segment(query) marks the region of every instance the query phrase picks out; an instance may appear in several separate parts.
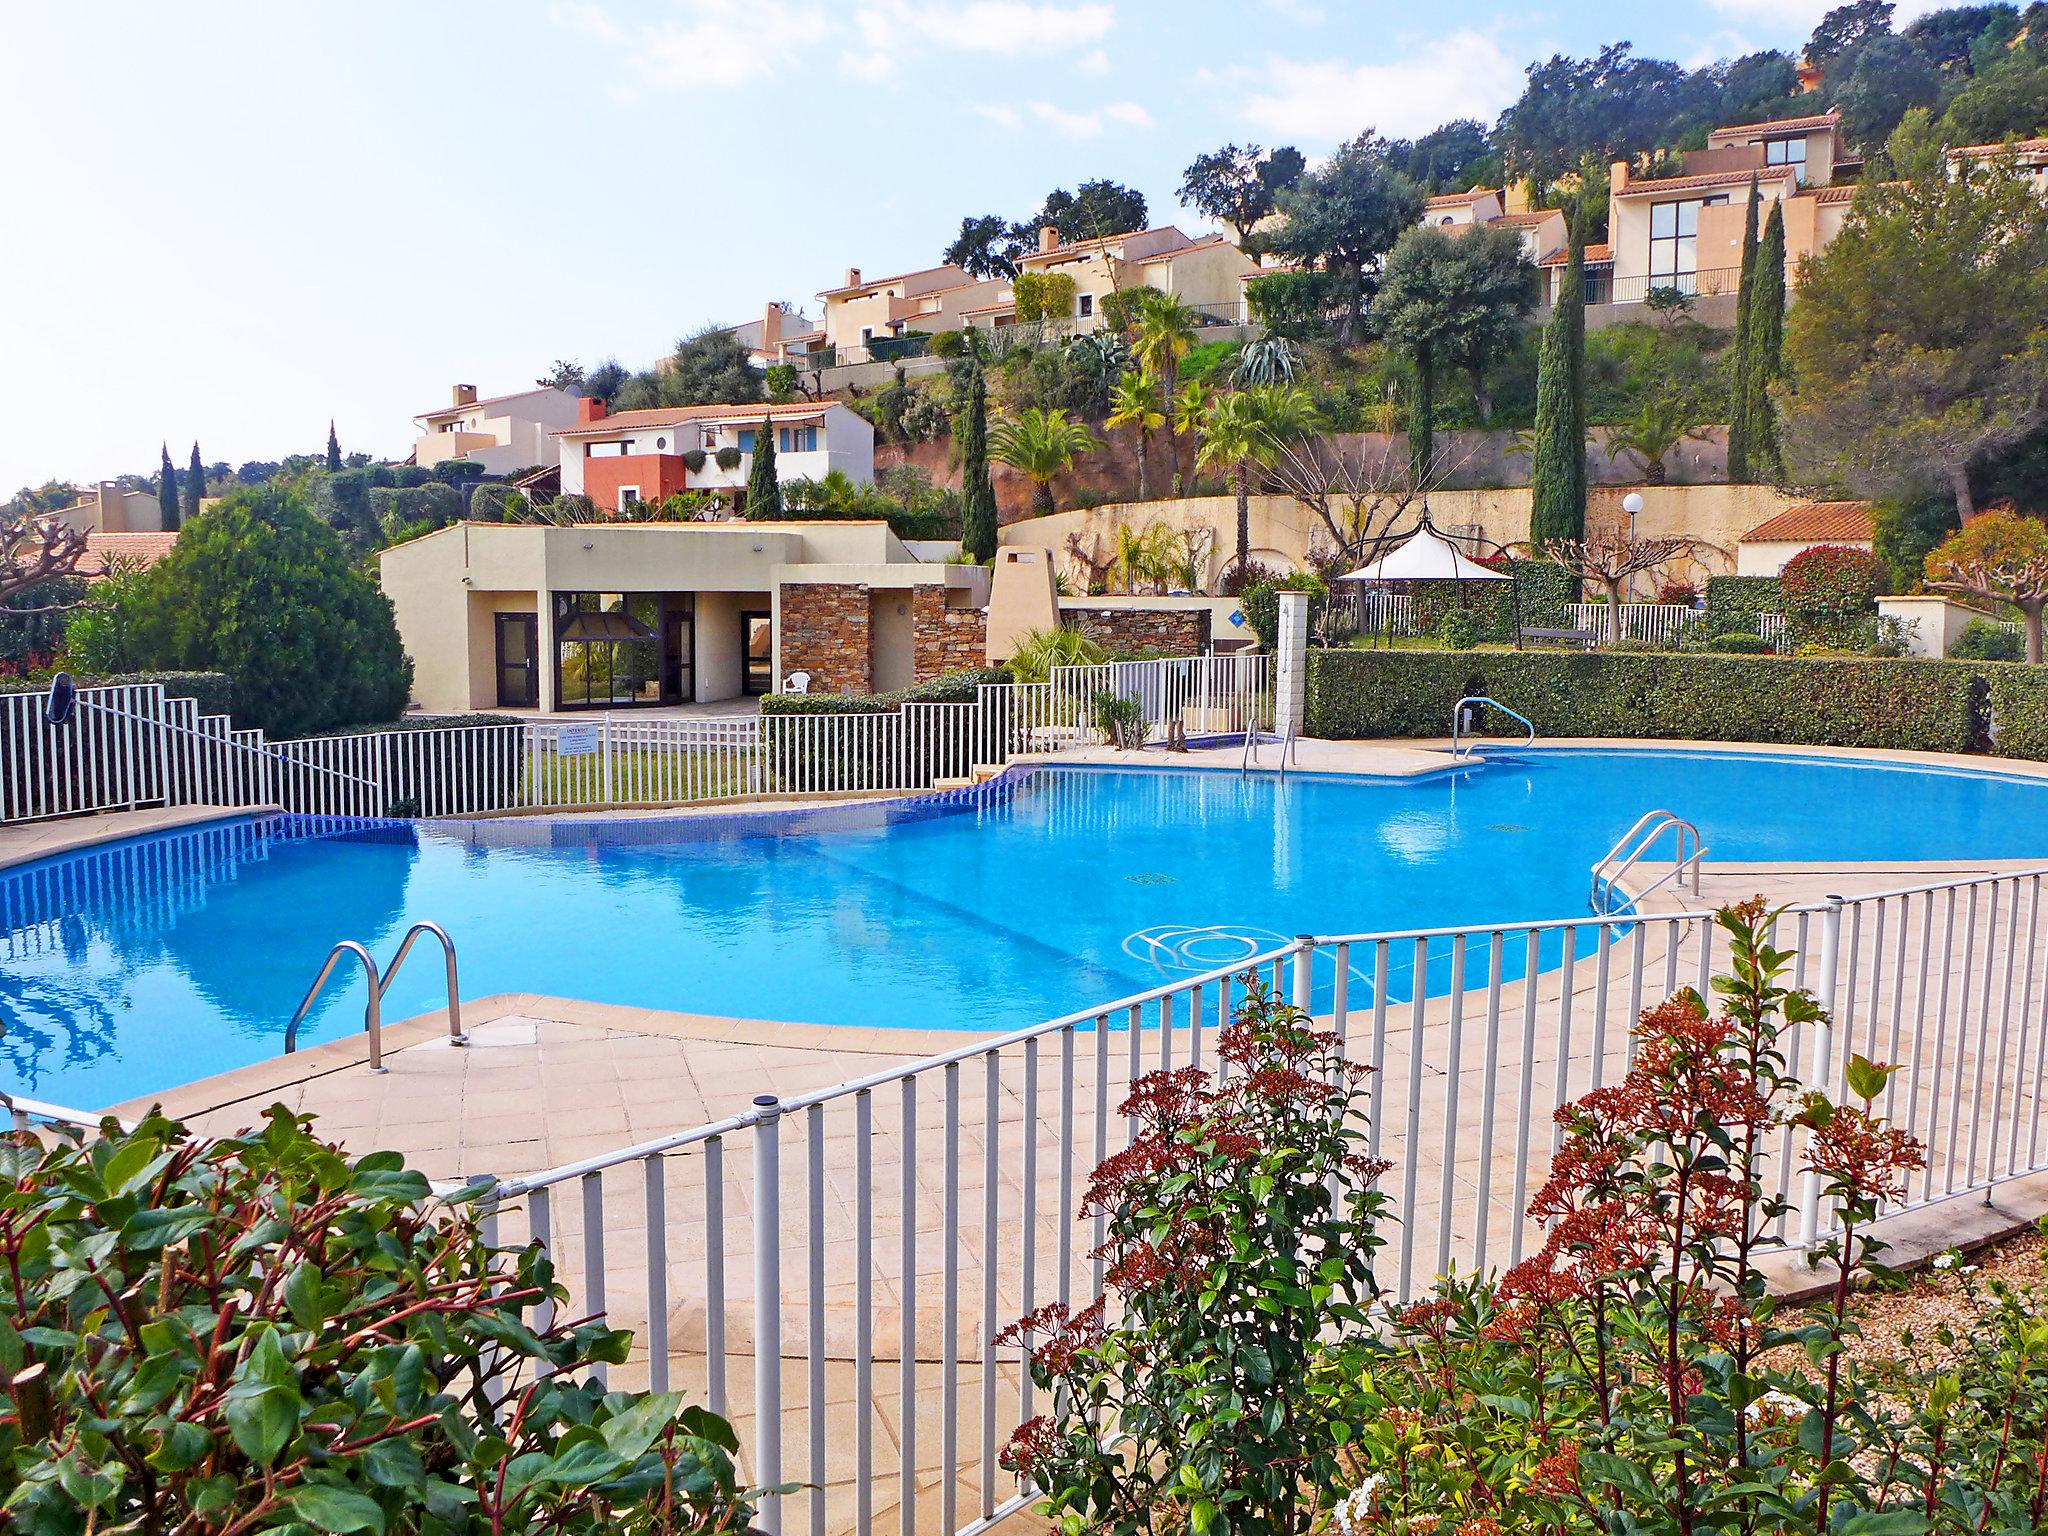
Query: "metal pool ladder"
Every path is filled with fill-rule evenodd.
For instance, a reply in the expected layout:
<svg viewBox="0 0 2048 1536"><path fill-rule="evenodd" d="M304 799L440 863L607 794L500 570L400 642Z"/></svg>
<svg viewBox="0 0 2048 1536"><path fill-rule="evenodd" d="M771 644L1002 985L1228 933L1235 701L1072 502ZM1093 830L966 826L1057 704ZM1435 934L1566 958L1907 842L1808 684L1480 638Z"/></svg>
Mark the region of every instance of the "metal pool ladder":
<svg viewBox="0 0 2048 1536"><path fill-rule="evenodd" d="M1279 769L1280 777L1285 778L1290 757L1298 761L1297 748L1298 738L1291 724L1281 732L1269 738L1258 731L1255 726L1247 729L1244 735L1240 772L1242 777L1258 761L1257 752L1268 738L1280 746Z"/></svg>
<svg viewBox="0 0 2048 1536"><path fill-rule="evenodd" d="M1592 868L1590 904L1598 915L1611 911L1618 881L1638 862L1644 858L1668 831L1676 838L1671 869L1634 895L1637 901L1666 884L1678 879L1683 889L1683 876L1690 869L1692 894L1700 894L1700 865L1706 851L1696 824L1662 807L1645 813ZM1685 849L1690 838L1691 854Z"/></svg>
<svg viewBox="0 0 2048 1536"><path fill-rule="evenodd" d="M382 1001L418 939L428 934L437 940L444 954L449 1041L455 1047L469 1044L461 1025L457 952L453 941L442 926L429 920L415 923L407 932L389 964L381 971L365 946L353 940L341 940L329 952L322 967L288 1025L285 1034L284 1053L295 1052L298 1027L342 959L352 957L360 963L369 981L364 1027L369 1040L369 1068L382 1074Z"/></svg>
<svg viewBox="0 0 2048 1536"><path fill-rule="evenodd" d="M1451 722L1452 753L1454 761L1472 757L1476 752L1476 745L1460 749L1465 708L1470 705L1487 705L1509 716L1523 725L1528 733L1522 746L1532 745L1536 738L1535 728L1526 716L1488 696L1466 696L1458 700L1453 708Z"/></svg>

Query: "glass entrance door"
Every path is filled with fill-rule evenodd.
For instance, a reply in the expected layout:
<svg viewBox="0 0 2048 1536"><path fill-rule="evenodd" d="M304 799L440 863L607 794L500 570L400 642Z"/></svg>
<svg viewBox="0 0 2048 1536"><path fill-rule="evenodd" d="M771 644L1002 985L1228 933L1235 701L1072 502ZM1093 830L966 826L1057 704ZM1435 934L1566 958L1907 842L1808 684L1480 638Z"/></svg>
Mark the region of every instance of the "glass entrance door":
<svg viewBox="0 0 2048 1536"><path fill-rule="evenodd" d="M538 632L536 614L498 613L495 617L496 694L498 706L506 708L535 708L538 704Z"/></svg>
<svg viewBox="0 0 2048 1536"><path fill-rule="evenodd" d="M746 695L764 695L774 691L774 647L772 614L760 611L747 611L740 614L743 666L743 690Z"/></svg>
<svg viewBox="0 0 2048 1536"><path fill-rule="evenodd" d="M663 627L663 703L688 703L694 700L694 620L689 608L671 607L665 611Z"/></svg>

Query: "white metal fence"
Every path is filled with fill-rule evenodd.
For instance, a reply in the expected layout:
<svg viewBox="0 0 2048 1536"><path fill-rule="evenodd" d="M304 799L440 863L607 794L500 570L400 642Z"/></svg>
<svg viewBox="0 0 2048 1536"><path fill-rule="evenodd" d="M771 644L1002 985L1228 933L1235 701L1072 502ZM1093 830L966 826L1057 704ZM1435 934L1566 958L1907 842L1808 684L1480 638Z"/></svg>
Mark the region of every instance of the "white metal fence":
<svg viewBox="0 0 2048 1536"><path fill-rule="evenodd" d="M1239 732L1271 723L1271 657L1239 654L1056 668L1049 684L980 684L972 702L907 704L869 713L820 712L721 718L626 714L396 730L271 742L152 684L80 690L78 710L65 726L46 723L42 694L0 694L0 823L159 805L272 804L310 815L448 817L528 809L663 805L736 798L923 790L965 780L1020 755L1100 743L1095 701L1105 692L1136 701L1149 736L1177 727L1191 736Z"/></svg>
<svg viewBox="0 0 2048 1536"><path fill-rule="evenodd" d="M1592 631L1602 643L1615 639L1643 641L1661 645L1675 645L1685 635L1704 621L1705 613L1688 604L1628 603L1614 605L1581 602L1569 605L1570 627Z"/></svg>
<svg viewBox="0 0 2048 1536"><path fill-rule="evenodd" d="M1025 1495L996 1465L1002 1442L1034 1407L1019 1351L994 1347L996 1331L1044 1302L1084 1304L1100 1293L1102 1222L1076 1205L1089 1171L1132 1135L1119 1107L1127 1084L1151 1068L1217 1064L1216 1039L1253 971L1322 1018L1370 1065L1371 1149L1395 1164L1386 1182L1397 1220L1380 1272L1391 1302L1419 1295L1439 1273L1501 1268L1528 1252L1537 1234L1523 1214L1556 1148L1555 1107L1625 1072L1642 1009L1726 966L1726 940L1706 915L1619 915L1511 925L1303 938L1196 974L1165 974L1157 988L824 1090L760 1096L726 1120L501 1185L492 1219L499 1240L539 1239L552 1249L577 1311L605 1309L638 1340L621 1377L690 1389L741 1423L755 1479L810 1486L763 1509L765 1530L977 1533L1021 1507ZM1851 1052L1906 1065L1887 1087L1885 1109L1930 1148L1907 1206L1976 1194L2045 1165L2040 1097L2048 1064L2048 933L2041 870L1793 908L1780 917L1780 945L1797 951L1796 979L1831 1009L1831 1022L1792 1030L1783 1043L1807 1081L1840 1089ZM1802 1132L1787 1126L1772 1151L1769 1176L1793 1209L1771 1236L1796 1247L1826 1231L1831 1217L1802 1186Z"/></svg>

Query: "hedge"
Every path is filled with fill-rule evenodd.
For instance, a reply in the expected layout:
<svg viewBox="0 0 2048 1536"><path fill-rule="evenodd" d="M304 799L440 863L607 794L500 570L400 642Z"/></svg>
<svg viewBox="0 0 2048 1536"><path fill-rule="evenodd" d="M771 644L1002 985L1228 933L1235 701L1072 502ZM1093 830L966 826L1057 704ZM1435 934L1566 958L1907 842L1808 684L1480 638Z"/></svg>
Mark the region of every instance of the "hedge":
<svg viewBox="0 0 2048 1536"><path fill-rule="evenodd" d="M1871 658L1789 658L1659 653L1458 652L1311 651L1307 679L1307 734L1329 738L1447 735L1453 704L1464 695L1487 695L1529 717L1540 738L1611 737L1700 739L1963 752L1984 746L1986 671L1984 664ZM2048 735L2048 688L2029 691L2012 730L2015 744Z"/></svg>
<svg viewBox="0 0 2048 1536"><path fill-rule="evenodd" d="M1758 632L1760 616L1767 613L1783 614L1786 610L1782 587L1778 577L1717 575L1709 577L1706 583L1706 627L1709 634L1736 632L1754 634Z"/></svg>
<svg viewBox="0 0 2048 1536"><path fill-rule="evenodd" d="M1421 633L1434 635L1445 611L1460 606L1471 612L1477 625L1477 643L1512 644L1516 641L1517 599L1522 628L1569 628L1569 604L1580 600L1580 579L1564 566L1545 561L1509 561L1512 584L1489 581L1420 581L1405 583Z"/></svg>
<svg viewBox="0 0 2048 1536"><path fill-rule="evenodd" d="M869 695L777 693L761 698L761 712L765 715L796 715L889 713L908 703L975 703L979 685L1011 682L1011 674L1005 667L956 671L904 689Z"/></svg>
<svg viewBox="0 0 2048 1536"><path fill-rule="evenodd" d="M77 676L74 680L80 688L161 684L169 697L192 697L197 703L201 714L230 714L234 689L233 679L225 673L208 671L162 671L94 677ZM48 693L48 679L37 680L9 678L0 680L0 693Z"/></svg>
<svg viewBox="0 0 2048 1536"><path fill-rule="evenodd" d="M1988 705L1993 726L1991 750L1999 756L2048 761L2048 667L2015 662L1969 662L1986 677L1988 688Z"/></svg>

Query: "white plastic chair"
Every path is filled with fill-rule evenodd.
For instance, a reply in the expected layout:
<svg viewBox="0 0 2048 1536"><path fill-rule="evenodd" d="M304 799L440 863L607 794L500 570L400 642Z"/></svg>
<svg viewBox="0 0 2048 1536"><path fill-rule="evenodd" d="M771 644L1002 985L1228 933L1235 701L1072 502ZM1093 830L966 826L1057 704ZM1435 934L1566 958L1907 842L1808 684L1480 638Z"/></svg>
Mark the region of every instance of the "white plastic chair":
<svg viewBox="0 0 2048 1536"><path fill-rule="evenodd" d="M808 695L812 675L804 671L791 672L785 680L784 693L797 695Z"/></svg>

